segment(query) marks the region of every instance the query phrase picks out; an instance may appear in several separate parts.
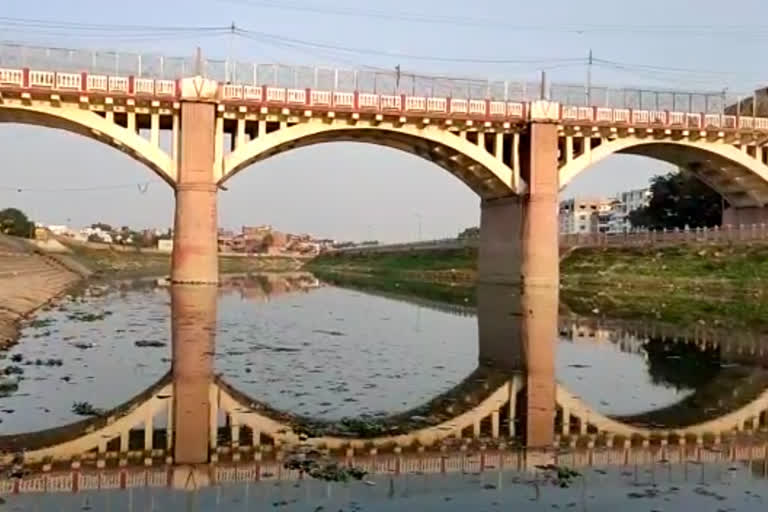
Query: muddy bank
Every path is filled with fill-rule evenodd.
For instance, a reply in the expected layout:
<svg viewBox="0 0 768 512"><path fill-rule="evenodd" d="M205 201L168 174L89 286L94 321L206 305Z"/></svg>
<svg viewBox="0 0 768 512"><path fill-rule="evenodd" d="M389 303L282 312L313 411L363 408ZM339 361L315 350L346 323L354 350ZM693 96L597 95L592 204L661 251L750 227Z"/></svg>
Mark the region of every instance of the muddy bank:
<svg viewBox="0 0 768 512"><path fill-rule="evenodd" d="M9 237L3 237L0 241L0 350L15 344L19 333L19 326L21 321L68 290L82 280L87 269L78 267L75 262L60 261L59 258L36 252L31 248Z"/></svg>

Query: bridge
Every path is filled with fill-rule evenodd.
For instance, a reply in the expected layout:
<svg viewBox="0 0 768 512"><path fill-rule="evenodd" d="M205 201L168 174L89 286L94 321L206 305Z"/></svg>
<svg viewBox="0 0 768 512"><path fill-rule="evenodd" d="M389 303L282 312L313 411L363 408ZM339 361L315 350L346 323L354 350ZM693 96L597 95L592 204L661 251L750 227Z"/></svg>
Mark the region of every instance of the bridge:
<svg viewBox="0 0 768 512"><path fill-rule="evenodd" d="M768 151L768 118L758 117L753 99L751 112L741 101L729 107L722 93L598 89L604 94L581 94L575 101L572 88L542 85L538 95L523 83L487 83L480 89L472 81L435 79L417 90L415 77L408 92L397 79L391 89L377 79L363 80L365 72L296 69L243 65L213 77L205 60L184 66L187 61L159 58L158 66L150 66L139 56L128 60L137 64L129 70L117 54L50 51L5 44L0 72L0 122L22 123L62 129L105 143L142 162L175 190L176 203L172 279L178 283L217 283L217 194L230 178L254 163L292 149L332 141L366 142L395 148L429 160L461 180L480 197L481 223L478 264L479 280L535 287L555 287L558 282L557 198L559 191L593 164L612 154L636 154L664 160L698 176L726 198L732 207L725 213L728 224L760 224L768 220ZM169 70L169 62L182 63ZM168 149L160 141L171 140Z"/></svg>

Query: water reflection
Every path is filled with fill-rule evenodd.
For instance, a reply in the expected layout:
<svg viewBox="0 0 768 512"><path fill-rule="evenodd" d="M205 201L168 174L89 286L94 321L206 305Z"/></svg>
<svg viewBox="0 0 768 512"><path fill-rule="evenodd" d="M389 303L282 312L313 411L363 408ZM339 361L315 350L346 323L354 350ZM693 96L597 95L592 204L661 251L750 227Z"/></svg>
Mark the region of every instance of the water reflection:
<svg viewBox="0 0 768 512"><path fill-rule="evenodd" d="M167 430L174 433L174 460L179 463L194 464L208 462L209 440L215 433L217 425L210 418L217 418L211 414L211 390L213 383L213 358L215 350L217 307L217 290L215 286L172 285L171 290L172 377L173 389L172 425L168 425Z"/></svg>
<svg viewBox="0 0 768 512"><path fill-rule="evenodd" d="M121 487L143 484L195 489L221 481L291 479L298 475L284 468L281 460L297 449L324 451L376 474L480 472L502 468L527 471L544 462L571 466L684 462L689 459L716 464L746 459L754 474L765 474L766 446L757 431L768 423L768 380L761 364L744 366L756 358L722 344L710 350L706 342L692 356L689 344L668 344L653 338L643 344L654 377L694 391L677 404L636 414L609 416L555 380L555 347L565 323L558 323L559 306L556 291L546 290L521 297L514 288L487 284L477 289L478 359L475 370L456 386L420 406L390 416L367 416L346 422L323 421L273 407L215 373L218 294L217 287L175 285L171 287L171 372L136 398L99 418L44 432L0 437L0 460L10 470L0 481L0 494L11 492ZM587 321L569 323L572 331L585 335L607 327ZM275 285L266 278L271 293L308 287ZM733 431L751 431L753 435L729 437ZM554 451L553 446L567 446L567 452ZM127 470L143 465L154 469ZM751 354L762 352L756 344Z"/></svg>

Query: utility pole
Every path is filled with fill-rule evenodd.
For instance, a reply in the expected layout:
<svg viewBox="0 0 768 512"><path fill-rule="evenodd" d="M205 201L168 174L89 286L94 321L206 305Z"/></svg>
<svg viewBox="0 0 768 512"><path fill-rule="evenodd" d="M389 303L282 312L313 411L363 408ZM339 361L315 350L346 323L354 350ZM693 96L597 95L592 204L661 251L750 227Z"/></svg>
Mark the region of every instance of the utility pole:
<svg viewBox="0 0 768 512"><path fill-rule="evenodd" d="M586 79L586 89L585 93L586 97L586 106L591 106L591 98L592 76L593 54L590 48L588 56L587 70Z"/></svg>
<svg viewBox="0 0 768 512"><path fill-rule="evenodd" d="M195 75L198 76L202 76L202 52L200 47L197 47L196 51L195 62Z"/></svg>
<svg viewBox="0 0 768 512"><path fill-rule="evenodd" d="M540 98L541 100L545 100L549 98L547 98L547 93L546 72L541 70Z"/></svg>
<svg viewBox="0 0 768 512"><path fill-rule="evenodd" d="M230 83L234 82L233 78L233 74L232 65L233 67L232 59L234 39L236 28L234 21L233 20L230 27L230 31L228 45L228 53L227 58L225 64L225 82Z"/></svg>

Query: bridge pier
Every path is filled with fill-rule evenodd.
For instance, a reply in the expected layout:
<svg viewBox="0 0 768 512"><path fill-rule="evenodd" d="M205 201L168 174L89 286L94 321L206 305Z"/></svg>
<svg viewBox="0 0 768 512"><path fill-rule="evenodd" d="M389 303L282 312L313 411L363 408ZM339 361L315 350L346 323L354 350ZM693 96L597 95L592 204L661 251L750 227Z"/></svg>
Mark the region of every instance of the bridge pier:
<svg viewBox="0 0 768 512"><path fill-rule="evenodd" d="M528 192L525 198L525 207L523 211L521 276L523 293L527 294L530 290L542 288L558 290L559 284L559 230L558 207L559 181L558 158L558 140L557 125L552 123L535 123L530 123L530 131L525 150L525 158L520 159L523 164L521 176L528 182Z"/></svg>
<svg viewBox="0 0 768 512"><path fill-rule="evenodd" d="M558 170L558 138L556 125L547 123L531 123L528 134L521 139L521 175L528 183L527 195L481 201L480 237L478 251L478 282L521 286L523 293L532 288L557 288L559 284L559 229L557 212L559 187Z"/></svg>
<svg viewBox="0 0 768 512"><path fill-rule="evenodd" d="M180 160L175 194L176 198L174 229L174 242L171 278L174 283L207 284L216 284L218 280L217 209L217 186L214 178L215 104L199 102L181 102Z"/></svg>
<svg viewBox="0 0 768 512"><path fill-rule="evenodd" d="M172 332L173 426L173 440L174 460L175 464L203 464L209 461L210 413L211 409L210 390L213 383L213 357L215 350L215 342L217 307L217 288L212 286L200 286L175 284L171 286Z"/></svg>

